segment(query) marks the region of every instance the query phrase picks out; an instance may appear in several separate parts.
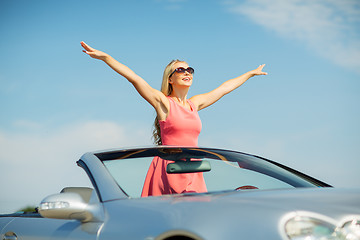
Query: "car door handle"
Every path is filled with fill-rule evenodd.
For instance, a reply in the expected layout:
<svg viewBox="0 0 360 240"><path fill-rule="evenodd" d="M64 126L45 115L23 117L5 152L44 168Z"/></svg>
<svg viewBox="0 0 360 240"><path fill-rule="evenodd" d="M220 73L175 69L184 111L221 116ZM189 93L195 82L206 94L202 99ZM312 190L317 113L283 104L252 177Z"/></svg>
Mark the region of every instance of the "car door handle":
<svg viewBox="0 0 360 240"><path fill-rule="evenodd" d="M7 232L4 236L2 240L17 240L17 235L13 232Z"/></svg>

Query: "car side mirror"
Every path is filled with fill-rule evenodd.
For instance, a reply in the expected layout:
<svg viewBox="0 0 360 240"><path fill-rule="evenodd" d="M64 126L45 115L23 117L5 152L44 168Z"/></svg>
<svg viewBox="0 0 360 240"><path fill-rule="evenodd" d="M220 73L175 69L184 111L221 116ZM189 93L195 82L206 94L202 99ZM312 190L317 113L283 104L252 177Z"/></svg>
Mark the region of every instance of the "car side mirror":
<svg viewBox="0 0 360 240"><path fill-rule="evenodd" d="M103 220L102 208L101 208L100 204L90 204L86 203L79 193L70 193L64 193L56 194L48 196L41 201L38 211L39 211L40 215L46 218L65 219L74 219L78 220L82 222L97 222Z"/></svg>

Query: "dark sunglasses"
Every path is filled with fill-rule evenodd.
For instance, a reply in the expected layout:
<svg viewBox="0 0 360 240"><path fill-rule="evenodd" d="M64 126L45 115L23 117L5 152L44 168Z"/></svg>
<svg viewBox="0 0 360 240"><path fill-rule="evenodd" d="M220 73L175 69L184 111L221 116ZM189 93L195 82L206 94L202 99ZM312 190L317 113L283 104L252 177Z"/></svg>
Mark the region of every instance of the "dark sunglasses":
<svg viewBox="0 0 360 240"><path fill-rule="evenodd" d="M185 73L185 71L191 74L195 73L194 72L194 69L191 67L186 68L186 69L182 67L178 67L180 68L177 68L171 73L169 77L171 77L175 72L180 73Z"/></svg>

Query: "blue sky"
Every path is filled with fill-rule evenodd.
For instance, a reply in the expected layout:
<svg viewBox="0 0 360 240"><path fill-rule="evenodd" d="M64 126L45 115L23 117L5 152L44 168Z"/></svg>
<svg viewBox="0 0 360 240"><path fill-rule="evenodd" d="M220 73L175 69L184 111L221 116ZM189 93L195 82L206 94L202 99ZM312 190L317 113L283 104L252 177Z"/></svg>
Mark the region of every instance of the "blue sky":
<svg viewBox="0 0 360 240"><path fill-rule="evenodd" d="M62 187L77 182L87 184L86 178L74 163L84 152L102 149L152 144L151 129L155 115L153 109L139 97L131 85L101 62L90 58L81 51L80 41L84 41L93 47L104 51L131 68L156 88L160 88L163 69L172 59L185 59L195 70L194 82L189 96L212 90L224 81L242 74L264 63L268 76L254 77L238 89L207 109L200 111L203 127L199 140L200 146L227 148L263 156L294 168L338 187L359 187L360 99L360 2L355 0L338 1L334 0L273 1L257 0L211 0L81 1L0 0L0 84L0 169L0 189L3 193L0 202L0 212L12 211L30 204L36 205L44 196L60 191Z"/></svg>

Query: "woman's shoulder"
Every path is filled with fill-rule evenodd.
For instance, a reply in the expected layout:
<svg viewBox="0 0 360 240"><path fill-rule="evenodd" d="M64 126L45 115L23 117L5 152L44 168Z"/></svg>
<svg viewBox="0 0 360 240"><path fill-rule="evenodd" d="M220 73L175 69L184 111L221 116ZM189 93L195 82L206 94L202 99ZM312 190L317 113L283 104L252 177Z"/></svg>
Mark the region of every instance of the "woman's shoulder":
<svg viewBox="0 0 360 240"><path fill-rule="evenodd" d="M199 95L197 95L190 97L188 100L189 104L193 106L192 107L198 111L199 107L198 109L199 105L198 102L198 98L197 96Z"/></svg>

